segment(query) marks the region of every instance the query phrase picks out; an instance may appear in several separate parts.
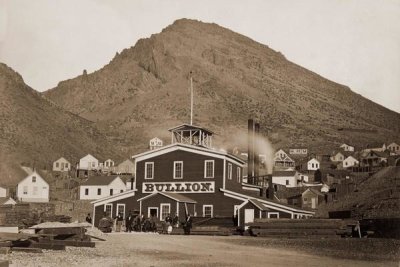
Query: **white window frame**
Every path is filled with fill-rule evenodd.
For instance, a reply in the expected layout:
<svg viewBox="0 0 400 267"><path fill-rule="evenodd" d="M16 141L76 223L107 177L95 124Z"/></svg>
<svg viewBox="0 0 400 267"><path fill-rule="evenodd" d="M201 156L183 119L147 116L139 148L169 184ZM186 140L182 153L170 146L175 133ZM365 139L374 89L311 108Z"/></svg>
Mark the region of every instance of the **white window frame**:
<svg viewBox="0 0 400 267"><path fill-rule="evenodd" d="M104 205L104 212L108 211L107 210L107 206L111 206L110 212L109 216L112 216L113 206L113 204L112 203L108 203Z"/></svg>
<svg viewBox="0 0 400 267"><path fill-rule="evenodd" d="M211 179L213 179L215 174L215 160L205 160L204 165L204 178ZM207 163L212 163L212 176L208 177L207 174Z"/></svg>
<svg viewBox="0 0 400 267"><path fill-rule="evenodd" d="M97 196L101 196L102 194L102 190L101 189L103 188L97 188ZM100 190L100 191L99 192L99 190ZM100 193L100 194L99 195L99 193Z"/></svg>
<svg viewBox="0 0 400 267"><path fill-rule="evenodd" d="M168 214L171 214L171 204L169 203L161 203L160 206L160 213L159 215L160 221L164 221L165 220L165 216L164 218L162 214L163 210L163 207L168 207L169 211Z"/></svg>
<svg viewBox="0 0 400 267"><path fill-rule="evenodd" d="M183 161L174 161L173 166L173 179L183 179ZM179 163L181 164L181 177L176 177L176 164L180 164Z"/></svg>
<svg viewBox="0 0 400 267"><path fill-rule="evenodd" d="M122 203L118 203L116 207L116 216L118 216L118 208L122 206L124 208L123 211L123 218L125 218L125 213L126 215L125 211L126 213L126 205Z"/></svg>
<svg viewBox="0 0 400 267"><path fill-rule="evenodd" d="M157 217L159 217L160 216L159 209L158 207L148 207L148 211L147 218L150 218L151 214L150 213L150 209L156 209L157 211Z"/></svg>
<svg viewBox="0 0 400 267"><path fill-rule="evenodd" d="M89 188L84 188L84 195L87 196L89 195Z"/></svg>
<svg viewBox="0 0 400 267"><path fill-rule="evenodd" d="M145 162L145 177L143 177L147 180L150 179L154 179L154 162ZM152 166L152 175L151 177L147 177L147 166L150 165Z"/></svg>
<svg viewBox="0 0 400 267"><path fill-rule="evenodd" d="M211 219L213 216L213 205L208 205L210 204L206 205L203 205L202 211L203 213L203 217L207 217L205 215L205 208L207 207L211 207Z"/></svg>
<svg viewBox="0 0 400 267"><path fill-rule="evenodd" d="M240 183L241 183L241 168L239 167L237 167L237 173L236 171L237 177L237 182Z"/></svg>
<svg viewBox="0 0 400 267"><path fill-rule="evenodd" d="M233 168L232 163L228 163L227 168L228 166L227 171L227 178L230 180L232 180L232 174Z"/></svg>
<svg viewBox="0 0 400 267"><path fill-rule="evenodd" d="M267 212L267 218L272 218L269 216L274 215L278 216L275 218L278 219L279 219L279 212Z"/></svg>

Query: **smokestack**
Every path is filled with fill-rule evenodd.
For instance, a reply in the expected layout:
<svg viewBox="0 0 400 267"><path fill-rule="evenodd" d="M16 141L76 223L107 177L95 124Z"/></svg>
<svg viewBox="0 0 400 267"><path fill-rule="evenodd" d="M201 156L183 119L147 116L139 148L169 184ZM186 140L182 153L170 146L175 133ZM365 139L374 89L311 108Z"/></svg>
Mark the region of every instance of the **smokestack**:
<svg viewBox="0 0 400 267"><path fill-rule="evenodd" d="M259 123L255 123L254 128L254 138L253 142L254 152L254 176L257 177L259 177L259 139L260 125ZM255 185L258 181L256 179L258 178L255 178L254 184L255 182Z"/></svg>
<svg viewBox="0 0 400 267"><path fill-rule="evenodd" d="M248 122L248 177L248 181L246 181L250 184L253 184L254 170L254 123L253 119L249 119Z"/></svg>
<svg viewBox="0 0 400 267"><path fill-rule="evenodd" d="M131 182L130 189L133 190L133 183L134 179L135 178L131 177L130 182Z"/></svg>
<svg viewBox="0 0 400 267"><path fill-rule="evenodd" d="M268 175L268 185L267 198L271 199L272 201L274 198L274 190L272 180L272 175Z"/></svg>

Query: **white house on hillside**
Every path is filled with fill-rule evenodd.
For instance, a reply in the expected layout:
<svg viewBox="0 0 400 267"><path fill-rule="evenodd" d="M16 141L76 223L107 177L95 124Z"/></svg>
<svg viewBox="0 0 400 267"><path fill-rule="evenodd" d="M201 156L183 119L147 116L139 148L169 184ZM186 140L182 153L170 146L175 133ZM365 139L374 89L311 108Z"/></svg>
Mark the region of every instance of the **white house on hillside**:
<svg viewBox="0 0 400 267"><path fill-rule="evenodd" d="M318 170L320 167L320 162L316 159L314 158L310 160L307 163L307 170Z"/></svg>
<svg viewBox="0 0 400 267"><path fill-rule="evenodd" d="M99 163L98 159L97 159L93 156L89 154L80 159L79 164L79 165L78 169L83 170L94 170L99 168Z"/></svg>
<svg viewBox="0 0 400 267"><path fill-rule="evenodd" d="M17 185L16 195L18 200L22 202L49 202L49 185L42 177L38 172L31 169L27 167L22 167L27 174L27 176L20 181Z"/></svg>
<svg viewBox="0 0 400 267"><path fill-rule="evenodd" d="M337 152L337 153L330 157L330 160L334 162L340 162L344 160L345 159L345 155L343 153L339 152Z"/></svg>
<svg viewBox="0 0 400 267"><path fill-rule="evenodd" d="M343 164L343 168L347 168L357 166L359 163L359 161L352 156L348 156L342 163Z"/></svg>
<svg viewBox="0 0 400 267"><path fill-rule="evenodd" d="M345 143L341 145L340 148L344 150L342 151L350 152L354 152L354 146L349 145Z"/></svg>
<svg viewBox="0 0 400 267"><path fill-rule="evenodd" d="M284 185L287 187L295 187L302 186L301 182L308 182L308 176L300 173L301 172L295 171L273 171L272 176L272 183L275 184Z"/></svg>
<svg viewBox="0 0 400 267"><path fill-rule="evenodd" d="M149 141L149 146L150 150L158 149L159 148L163 146L163 142L160 138L156 137L155 137Z"/></svg>
<svg viewBox="0 0 400 267"><path fill-rule="evenodd" d="M101 167L102 170L106 172L112 171L114 170L114 166L115 164L113 160L109 159L108 159L105 161L104 162Z"/></svg>
<svg viewBox="0 0 400 267"><path fill-rule="evenodd" d="M124 192L127 190L127 187L123 180L118 176L92 176L85 182L80 185L80 200L94 200Z"/></svg>
<svg viewBox="0 0 400 267"><path fill-rule="evenodd" d="M62 157L60 158L54 162L53 163L53 171L58 171L63 172L70 171L71 169L71 165L69 161Z"/></svg>
<svg viewBox="0 0 400 267"><path fill-rule="evenodd" d="M399 145L395 143L391 143L391 144L387 146L387 149L391 151L392 152L397 153L395 154L400 154L400 147Z"/></svg>

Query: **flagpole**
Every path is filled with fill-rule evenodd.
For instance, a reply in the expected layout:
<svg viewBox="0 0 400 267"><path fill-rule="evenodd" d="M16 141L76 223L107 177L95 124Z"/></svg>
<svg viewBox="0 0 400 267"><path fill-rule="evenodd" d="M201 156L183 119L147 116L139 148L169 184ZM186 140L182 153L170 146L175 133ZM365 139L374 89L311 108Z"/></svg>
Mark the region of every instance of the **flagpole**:
<svg viewBox="0 0 400 267"><path fill-rule="evenodd" d="M190 125L193 125L193 85L192 72L190 72L190 81L191 97L191 110L190 121Z"/></svg>

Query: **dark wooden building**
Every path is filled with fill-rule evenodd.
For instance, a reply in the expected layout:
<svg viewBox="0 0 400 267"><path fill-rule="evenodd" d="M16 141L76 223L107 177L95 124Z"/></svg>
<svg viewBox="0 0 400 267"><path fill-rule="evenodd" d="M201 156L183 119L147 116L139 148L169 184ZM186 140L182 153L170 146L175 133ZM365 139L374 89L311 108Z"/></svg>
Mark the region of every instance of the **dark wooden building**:
<svg viewBox="0 0 400 267"><path fill-rule="evenodd" d="M187 213L199 217L230 217L237 213L239 224L261 217L295 218L312 216L313 212L306 211L270 200L259 195L261 188L243 183L243 169L246 163L241 159L228 153L212 149L212 131L199 127L185 124L171 129L172 144L136 155L131 158L135 160L135 182L132 190L110 197L93 201L94 209L94 222L95 226L106 211L115 217L118 212L138 211L146 216L156 216L162 221L168 213L177 214L182 219Z"/></svg>

